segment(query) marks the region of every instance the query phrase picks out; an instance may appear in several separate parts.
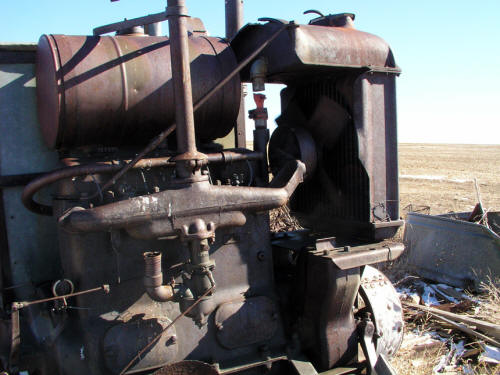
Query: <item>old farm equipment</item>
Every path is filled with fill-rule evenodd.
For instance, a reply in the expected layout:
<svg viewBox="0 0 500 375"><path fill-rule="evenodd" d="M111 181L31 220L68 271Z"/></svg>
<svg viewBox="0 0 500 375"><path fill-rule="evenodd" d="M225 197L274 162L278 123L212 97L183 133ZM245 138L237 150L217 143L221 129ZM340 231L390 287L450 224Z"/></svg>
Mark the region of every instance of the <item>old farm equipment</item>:
<svg viewBox="0 0 500 375"><path fill-rule="evenodd" d="M169 0L165 12L96 28L93 36L43 35L37 45L4 45L0 47L1 194L1 365L8 374L208 374L258 373L289 374L391 373L386 360L398 350L402 337L401 305L387 277L368 265L396 258L404 248L388 241L399 226L395 100L395 78L399 71L389 46L379 37L354 29L354 14L320 15L305 25L268 18L241 28L242 1L226 1L228 38L209 37L200 19L188 17L183 0ZM263 91L268 83L283 83L278 129L269 137ZM269 211L289 204L304 230L271 234ZM251 83L257 106L249 112L255 123L253 151L246 148L241 96L243 82ZM159 35L156 23L168 19L169 37Z"/></svg>

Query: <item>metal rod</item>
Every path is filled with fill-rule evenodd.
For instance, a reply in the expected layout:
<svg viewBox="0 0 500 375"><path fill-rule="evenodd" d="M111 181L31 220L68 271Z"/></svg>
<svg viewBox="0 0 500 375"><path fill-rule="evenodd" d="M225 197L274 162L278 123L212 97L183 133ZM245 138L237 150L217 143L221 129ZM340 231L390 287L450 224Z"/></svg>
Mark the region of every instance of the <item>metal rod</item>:
<svg viewBox="0 0 500 375"><path fill-rule="evenodd" d="M171 48L170 48L172 72L172 77L175 95L177 132L177 149L180 154L189 153L194 155L196 152L196 148L194 124L194 115L192 95L190 66L188 37L186 24L187 10L185 6L185 0L168 0L167 12L169 27Z"/></svg>
<svg viewBox="0 0 500 375"><path fill-rule="evenodd" d="M230 39L234 37L238 31L243 25L243 0L225 0L225 17L226 25L225 23L226 31L226 38Z"/></svg>
<svg viewBox="0 0 500 375"><path fill-rule="evenodd" d="M166 12L161 12L159 13L151 14L146 16L118 22L94 28L93 31L93 35L95 36L117 31L118 31L136 26L140 26L145 25L161 22L167 19Z"/></svg>
<svg viewBox="0 0 500 375"><path fill-rule="evenodd" d="M99 287L78 292L76 292L60 296L58 296L32 301L12 302L12 310L18 310L29 306L34 304L38 304L47 302L74 297L79 295L91 293L103 290L107 293L109 293L109 285L105 284Z"/></svg>
<svg viewBox="0 0 500 375"><path fill-rule="evenodd" d="M261 361L233 367L234 368L222 369L218 372L222 375L237 373L257 367L272 364L275 362L281 361L285 361L289 359L286 355L282 355L284 356L279 356L271 358Z"/></svg>

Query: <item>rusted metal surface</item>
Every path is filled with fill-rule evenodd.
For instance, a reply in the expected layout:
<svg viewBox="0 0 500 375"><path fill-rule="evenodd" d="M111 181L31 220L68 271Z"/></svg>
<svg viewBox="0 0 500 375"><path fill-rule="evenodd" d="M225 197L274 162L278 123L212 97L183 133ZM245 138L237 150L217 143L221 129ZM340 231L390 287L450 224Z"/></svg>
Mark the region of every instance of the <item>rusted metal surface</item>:
<svg viewBox="0 0 500 375"><path fill-rule="evenodd" d="M180 314L174 319L151 337L147 337L148 341L145 344L132 359L132 360L127 363L120 372L120 375L127 373L136 360L141 359L142 355L154 345L160 341L164 333L171 329L178 320L189 313L193 309L201 302L203 301L203 298L213 291L213 288L209 289L202 295L190 306L186 310Z"/></svg>
<svg viewBox="0 0 500 375"><path fill-rule="evenodd" d="M490 227L467 221L470 212L448 214L444 215L424 215L410 211L405 225L404 240L408 250L408 263L414 269L416 273L426 278L457 287L481 290L481 284L490 282L494 276L500 274L500 212L488 212L486 217Z"/></svg>
<svg viewBox="0 0 500 375"><path fill-rule="evenodd" d="M268 81L287 84L294 83L298 80L306 80L315 75L327 72L338 71L337 69L372 70L396 73L400 72L395 62L392 52L387 44L380 38L374 35L346 27L331 27L311 25L295 25L288 33L284 33L264 51L263 56L267 59L269 68ZM279 27L276 23L271 22L264 25L252 24L245 26L238 34L231 43L236 53L237 58L240 59L253 49L256 44ZM242 71L242 77L244 81L250 81L249 68ZM296 76L300 73L301 77Z"/></svg>
<svg viewBox="0 0 500 375"><path fill-rule="evenodd" d="M62 148L92 144L119 145L144 143L174 122L175 112L175 102L170 53L170 41L165 37L115 36L81 36L45 35L40 38L37 54L37 91L42 100L38 101L39 118L46 143L51 147ZM202 37L189 37L190 57L193 78L193 101L197 101L237 66L234 55L225 42L218 38ZM210 140L226 135L234 125L239 105L241 92L239 77L233 75L229 82L205 104L195 115L197 135L201 140Z"/></svg>
<svg viewBox="0 0 500 375"><path fill-rule="evenodd" d="M404 244L399 243L382 242L384 243L358 246L346 246L343 248L334 248L327 250L323 247L324 256L329 257L335 264L339 268L344 270L365 265L395 260L401 255L404 250Z"/></svg>
<svg viewBox="0 0 500 375"><path fill-rule="evenodd" d="M273 301L266 297L260 296L238 301L228 302L219 306L215 314L215 325L217 329L217 338L220 344L228 349L234 349L269 340L275 333L278 327L277 322L278 310Z"/></svg>
<svg viewBox="0 0 500 375"><path fill-rule="evenodd" d="M11 184L22 185L27 184L22 195L22 200L26 208L35 213L46 215L52 215L52 209L50 206L38 203L33 200L33 196L41 189L48 185L60 180L80 176L107 173L119 172L124 171L121 163L116 164L112 162L89 165L79 165L77 162L66 159L65 162L69 167L45 173L30 174L18 176L0 176L0 187L3 187L3 182L7 185ZM241 152L237 150L233 151L220 151L222 152L207 155L207 159L209 163L231 163L236 161L251 160L258 160L262 158L262 154L257 152ZM163 158L156 158L142 159L133 164L134 169L165 167L171 167L175 166L175 162L171 161L171 157L165 157ZM105 184L100 190L104 190L107 188ZM126 165L132 165L131 161ZM113 178L117 179L116 174Z"/></svg>
<svg viewBox="0 0 500 375"><path fill-rule="evenodd" d="M246 220L242 212L250 212L263 211L282 206L287 203L290 196L301 181L306 168L298 161L295 166L289 164L273 181L270 188L215 186L209 184L207 180L188 185L181 189L170 190L146 196L134 198L90 209L76 208L69 212L59 219L61 225L71 231L91 232L122 228L127 229L130 235L137 238L156 238L171 235L178 235L184 226L189 226L196 217L203 217L206 222L213 222L216 227L235 226L243 226Z"/></svg>
<svg viewBox="0 0 500 375"><path fill-rule="evenodd" d="M145 268L144 279L144 284L146 288L146 291L151 298L152 299L159 302L166 302L173 299L174 295L173 285L163 285L163 276L161 262L161 252L146 252L144 255Z"/></svg>
<svg viewBox="0 0 500 375"><path fill-rule="evenodd" d="M304 255L303 285L299 301L303 310L300 321L301 326L299 330L305 351L311 359L317 370L324 371L333 367L349 363L356 356L358 343L353 308L360 282L360 268L354 268L347 270L339 270L331 260L315 254L310 253Z"/></svg>
<svg viewBox="0 0 500 375"><path fill-rule="evenodd" d="M195 111L205 104L208 100L231 80L250 62L279 35L285 30L286 25L284 25L262 42L261 45L246 58L238 64L238 65L232 72L222 79L203 96L194 106ZM140 160L148 153L154 150L169 136L174 129L175 131L176 124L173 124L167 129L163 131L151 140L145 148L141 150L134 159L121 170L110 180L106 183L102 189L104 190L115 182L117 176L122 175Z"/></svg>
<svg viewBox="0 0 500 375"><path fill-rule="evenodd" d="M118 374L136 354L150 342L152 337L158 337L154 344L141 356L141 360L131 366L127 373L133 373L155 369L172 361L176 356L178 349L177 336L175 328L167 317L156 314L145 314L142 316L137 316L126 322L115 325L106 332L103 339L103 349L106 366L112 374Z"/></svg>

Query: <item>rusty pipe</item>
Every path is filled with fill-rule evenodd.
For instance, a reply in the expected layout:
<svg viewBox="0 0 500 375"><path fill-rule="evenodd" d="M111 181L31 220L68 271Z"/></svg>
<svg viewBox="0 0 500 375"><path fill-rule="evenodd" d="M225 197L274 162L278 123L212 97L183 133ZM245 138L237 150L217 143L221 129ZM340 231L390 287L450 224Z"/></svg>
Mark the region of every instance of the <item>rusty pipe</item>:
<svg viewBox="0 0 500 375"><path fill-rule="evenodd" d="M243 0L225 0L225 15L226 39L231 40L242 27L244 22L243 9ZM246 147L245 115L246 111L245 110L244 96L242 95L240 99L240 103L239 112L236 124L234 128L235 136L235 145L238 147ZM244 84L241 84L242 94L245 90Z"/></svg>
<svg viewBox="0 0 500 375"><path fill-rule="evenodd" d="M172 77L174 88L176 106L177 142L177 150L181 155L179 160L205 159L204 155L197 152L196 145L194 125L194 114L192 93L188 38L186 21L187 13L187 9L185 6L185 0L167 0L167 14L169 27L171 47L170 51L171 55Z"/></svg>
<svg viewBox="0 0 500 375"><path fill-rule="evenodd" d="M285 205L296 188L303 180L305 172L305 165L299 161L291 161L278 174L270 184L270 188L221 186L211 185L207 181L191 184L181 189L166 190L161 192L132 198L92 208L74 207L59 218L61 227L74 232L87 232L106 231L112 229L126 229L132 237L142 239L152 239L185 233L194 220L201 218L207 222L212 222L215 228L244 225L246 221L245 213L265 211Z"/></svg>
<svg viewBox="0 0 500 375"><path fill-rule="evenodd" d="M145 252L143 255L145 263L145 267L144 284L146 291L150 298L158 302L164 302L171 301L174 297L173 285L163 285L163 277L161 263L161 252Z"/></svg>
<svg viewBox="0 0 500 375"><path fill-rule="evenodd" d="M243 25L243 0L225 0L225 18L226 36L228 39L232 39Z"/></svg>
<svg viewBox="0 0 500 375"><path fill-rule="evenodd" d="M30 182L24 189L22 193L21 199L25 207L32 212L43 215L52 215L52 207L50 206L38 203L33 200L33 196L44 187L48 185L63 179L86 175L108 173L114 172L121 169L121 165L115 164L90 164L88 165L83 165L66 167L58 169L43 175ZM144 159L133 167L135 168L142 168L168 166L170 158L166 157L167 158Z"/></svg>
<svg viewBox="0 0 500 375"><path fill-rule="evenodd" d="M0 187L9 186L8 183L13 183L18 184L13 186L22 185L27 183L28 178L30 180L23 191L21 199L25 207L29 210L37 214L46 215L52 215L52 206L41 204L33 200L34 195L44 187L63 179L93 174L98 174L111 173L122 170L122 164L107 164L103 163L86 165L72 165L73 161L67 160L68 167L55 170L43 174L23 175L16 179L15 176L0 176ZM243 153L243 150L237 149L233 151L222 151L218 153L208 154L207 163L229 163L237 161L252 160L259 160L263 158L263 154L259 152L253 152ZM172 167L176 165L169 157L142 159L132 166L133 169L164 167Z"/></svg>

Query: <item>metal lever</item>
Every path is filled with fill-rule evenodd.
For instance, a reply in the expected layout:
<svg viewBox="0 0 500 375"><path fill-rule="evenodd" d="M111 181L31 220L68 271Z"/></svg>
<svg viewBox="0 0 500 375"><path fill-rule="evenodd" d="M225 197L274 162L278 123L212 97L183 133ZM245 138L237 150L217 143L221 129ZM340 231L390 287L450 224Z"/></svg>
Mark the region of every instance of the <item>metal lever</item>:
<svg viewBox="0 0 500 375"><path fill-rule="evenodd" d="M304 16L306 14L316 14L320 16L320 17L324 17L324 16L320 11L312 9L308 10L307 10L303 12Z"/></svg>

